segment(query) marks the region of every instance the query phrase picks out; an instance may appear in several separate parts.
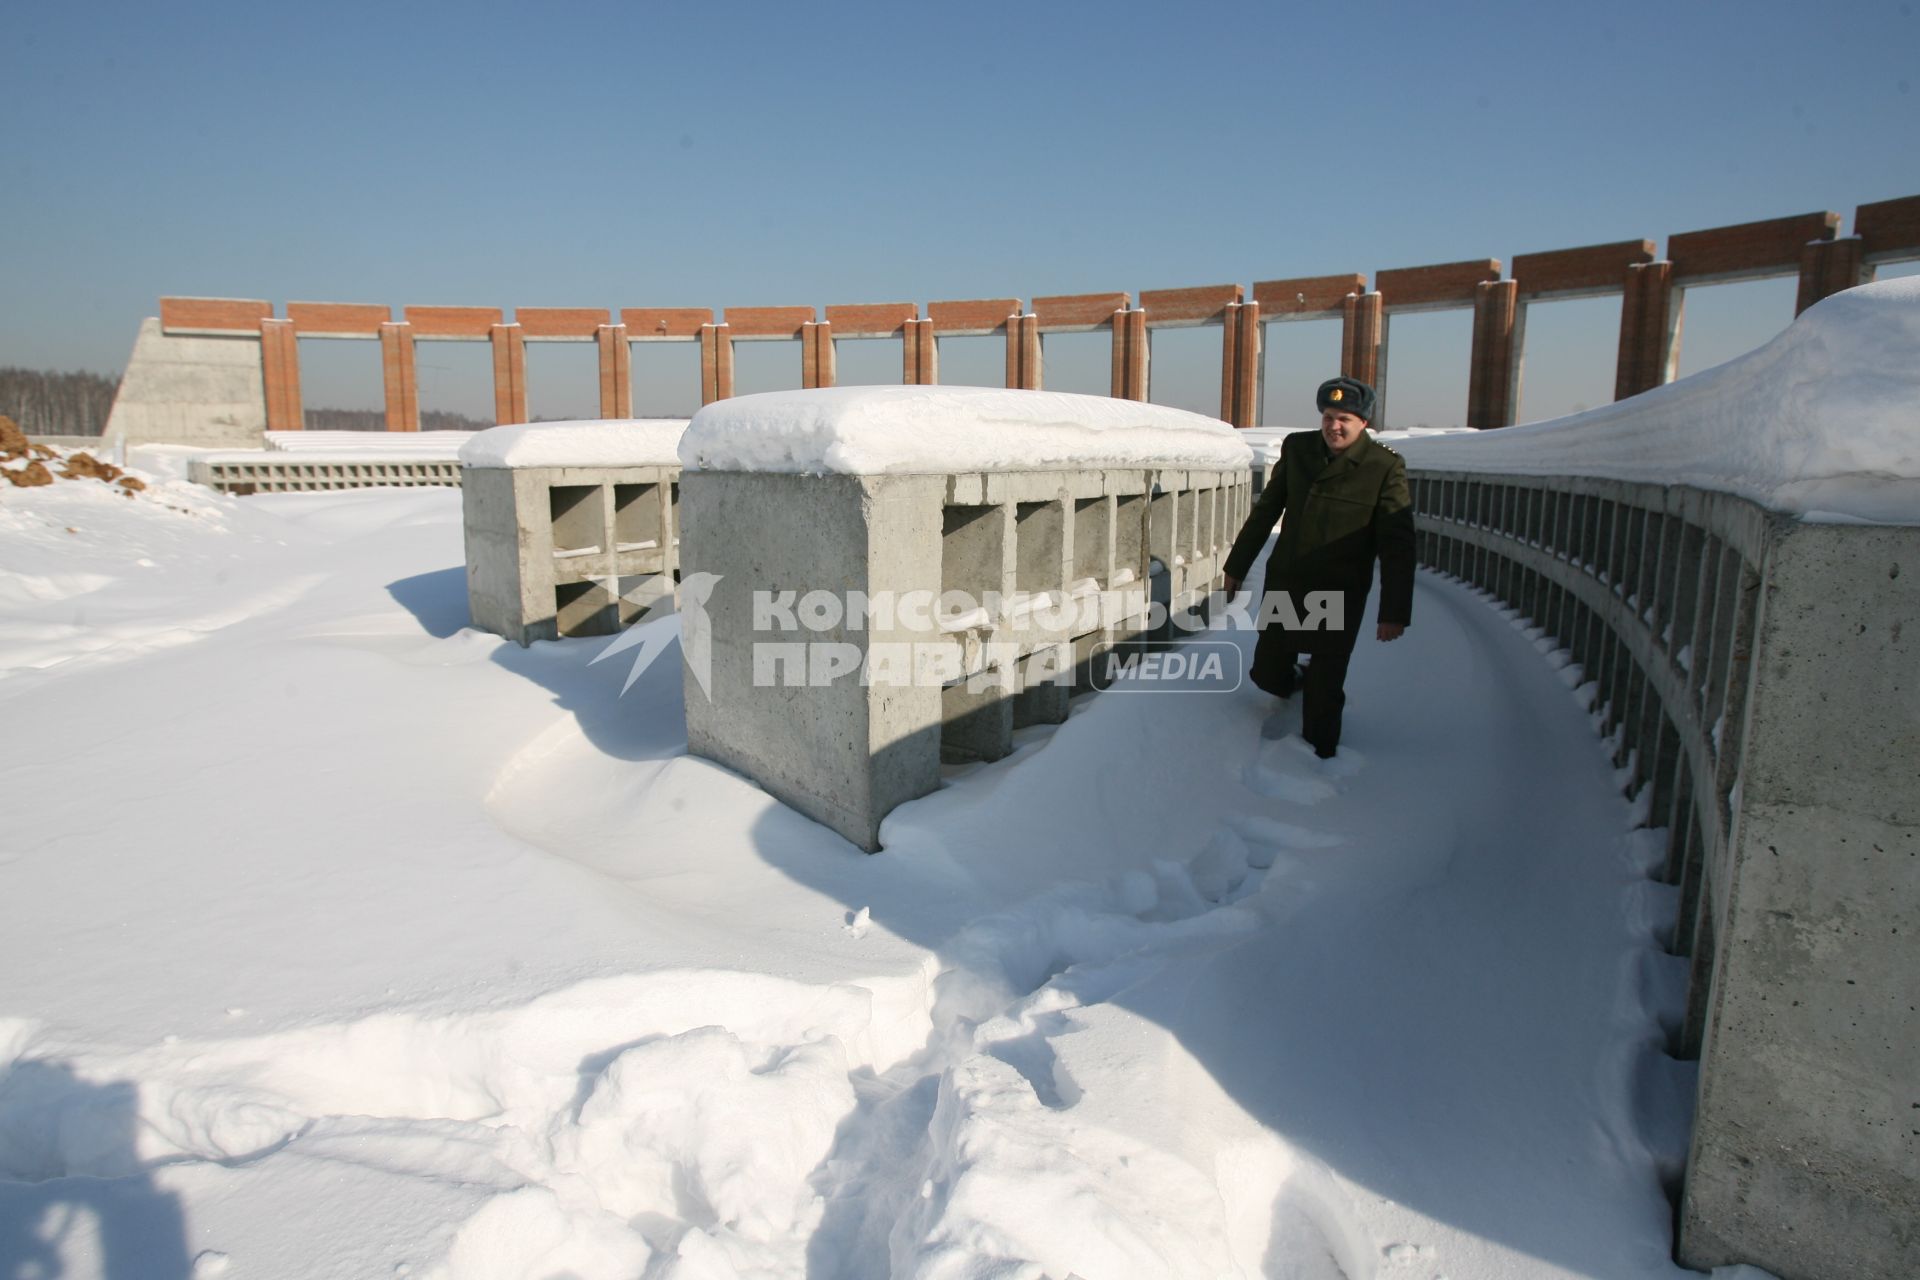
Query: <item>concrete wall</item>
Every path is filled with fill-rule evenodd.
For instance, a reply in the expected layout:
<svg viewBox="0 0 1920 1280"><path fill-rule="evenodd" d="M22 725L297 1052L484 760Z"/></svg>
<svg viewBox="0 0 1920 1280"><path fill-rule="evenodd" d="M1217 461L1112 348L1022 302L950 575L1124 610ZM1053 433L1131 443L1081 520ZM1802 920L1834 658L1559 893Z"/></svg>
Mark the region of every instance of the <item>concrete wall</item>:
<svg viewBox="0 0 1920 1280"><path fill-rule="evenodd" d="M1789 1280L1843 1276L1885 1280L1920 1275L1920 1023L1912 1004L1920 983L1920 681L1913 624L1920 613L1920 528L1802 524L1726 494L1587 478L1552 479L1420 470L1412 476L1423 563L1489 589L1566 644L1599 688L1607 728L1654 825L1668 831L1666 878L1681 890L1671 949L1693 959L1686 1018L1673 1051L1701 1061L1693 1141L1679 1208L1678 1259L1697 1268L1749 1261Z"/></svg>
<svg viewBox="0 0 1920 1280"><path fill-rule="evenodd" d="M266 424L266 405L260 342L257 337L168 335L157 317L144 320L103 432L105 438L130 444L167 443L216 447L259 447Z"/></svg>

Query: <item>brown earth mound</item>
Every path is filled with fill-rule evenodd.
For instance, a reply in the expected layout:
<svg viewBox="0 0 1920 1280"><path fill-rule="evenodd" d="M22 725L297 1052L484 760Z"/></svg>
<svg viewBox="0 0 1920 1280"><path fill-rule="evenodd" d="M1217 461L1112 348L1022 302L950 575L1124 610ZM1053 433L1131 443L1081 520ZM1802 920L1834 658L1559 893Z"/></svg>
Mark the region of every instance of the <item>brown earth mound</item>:
<svg viewBox="0 0 1920 1280"><path fill-rule="evenodd" d="M0 471L15 487L34 487L52 484L55 478L44 464L36 460L29 463L25 468Z"/></svg>
<svg viewBox="0 0 1920 1280"><path fill-rule="evenodd" d="M91 478L111 482L123 475L121 469L111 464L99 461L87 452L79 451L68 456L61 479L80 479Z"/></svg>
<svg viewBox="0 0 1920 1280"><path fill-rule="evenodd" d="M0 460L9 460L28 455L30 443L24 433L10 416L0 415Z"/></svg>

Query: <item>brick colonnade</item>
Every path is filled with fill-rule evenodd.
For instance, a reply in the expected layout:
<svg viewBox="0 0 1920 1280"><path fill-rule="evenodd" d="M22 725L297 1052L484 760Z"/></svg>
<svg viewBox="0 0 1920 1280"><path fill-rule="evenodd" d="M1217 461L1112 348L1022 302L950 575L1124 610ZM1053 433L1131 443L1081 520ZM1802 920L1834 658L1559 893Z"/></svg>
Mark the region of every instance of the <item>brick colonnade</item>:
<svg viewBox="0 0 1920 1280"><path fill-rule="evenodd" d="M938 343L942 337L1000 336L1006 343L1005 386L1033 389L1043 386L1043 340L1047 334L1106 331L1112 336L1111 396L1140 400L1149 398L1152 332L1164 328L1208 326L1222 330L1219 416L1239 427L1256 425L1261 396L1263 334L1268 323L1330 319L1342 324L1341 372L1377 384L1382 396L1379 420L1387 425L1391 317L1435 310L1471 310L1474 319L1466 421L1477 429L1511 424L1517 415L1527 307L1535 302L1612 295L1622 299L1614 394L1623 399L1674 378L1687 289L1733 281L1798 276L1798 310L1869 279L1879 263L1920 258L1920 195L1859 206L1851 236L1839 237L1839 214L1815 213L1674 235L1662 260L1645 239L1516 256L1505 279L1498 258L1378 271L1371 291L1360 273L1255 282L1250 295L1238 284L1142 291L1137 306L1126 292L1039 297L930 302L925 315L911 302L814 307L651 308L520 307L510 322L497 307L407 306L398 322L383 305L293 302L279 319L268 302L249 300L162 298L161 329L169 335L257 336L261 341L267 429L301 428L298 338L370 338L381 342L387 429L419 430L415 343L438 340L488 341L492 348L497 422L527 420L525 345L529 340L597 343L601 416L632 417L631 343L697 342L703 405L733 395L733 344L743 340L798 340L802 387L835 386L838 340L899 341L904 385L938 383Z"/></svg>

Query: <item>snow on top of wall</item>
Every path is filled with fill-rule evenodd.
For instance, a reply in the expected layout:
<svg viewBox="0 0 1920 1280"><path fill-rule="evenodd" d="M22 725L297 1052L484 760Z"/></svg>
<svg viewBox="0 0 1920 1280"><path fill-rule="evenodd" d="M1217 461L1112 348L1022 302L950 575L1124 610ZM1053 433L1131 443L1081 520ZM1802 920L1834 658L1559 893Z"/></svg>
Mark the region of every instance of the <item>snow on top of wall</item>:
<svg viewBox="0 0 1920 1280"><path fill-rule="evenodd" d="M458 451L462 466L481 468L677 466L677 448L688 419L646 419L561 421L505 425L478 432Z"/></svg>
<svg viewBox="0 0 1920 1280"><path fill-rule="evenodd" d="M743 396L709 405L697 413L680 445L680 459L687 469L815 474L917 474L1160 466L1222 468L1247 466L1252 455L1233 429L1221 421L1184 411L1132 401L1052 392L964 387L905 386L839 388Z"/></svg>
<svg viewBox="0 0 1920 1280"><path fill-rule="evenodd" d="M1920 278L1903 278L1842 291L1811 308L1774 340L1743 357L1615 404L1557 420L1496 431L1399 442L1396 447L1414 467L1539 475L1580 475L1695 487L1738 494L1770 508L1815 520L1920 523Z"/></svg>

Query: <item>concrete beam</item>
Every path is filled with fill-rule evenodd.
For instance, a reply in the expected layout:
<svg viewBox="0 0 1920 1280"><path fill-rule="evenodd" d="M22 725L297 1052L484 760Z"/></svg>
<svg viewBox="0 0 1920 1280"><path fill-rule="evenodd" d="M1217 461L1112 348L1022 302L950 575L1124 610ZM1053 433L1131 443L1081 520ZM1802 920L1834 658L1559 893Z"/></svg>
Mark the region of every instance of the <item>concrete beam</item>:
<svg viewBox="0 0 1920 1280"><path fill-rule="evenodd" d="M1853 233L1862 240L1864 259L1869 266L1886 261L1920 258L1920 194L1857 206Z"/></svg>
<svg viewBox="0 0 1920 1280"><path fill-rule="evenodd" d="M621 323L628 329L629 341L697 341L701 339L702 330L713 323L714 312L709 308L625 308L620 311Z"/></svg>
<svg viewBox="0 0 1920 1280"><path fill-rule="evenodd" d="M498 308L459 306L404 306L402 312L405 322L411 326L415 339L445 339L490 340L493 328L503 322L504 312Z"/></svg>
<svg viewBox="0 0 1920 1280"><path fill-rule="evenodd" d="M1510 273L1524 301L1577 298L1624 292L1628 267L1654 261L1654 241L1641 239L1515 256Z"/></svg>
<svg viewBox="0 0 1920 1280"><path fill-rule="evenodd" d="M1390 313L1472 307L1479 283L1501 278L1500 260L1486 259L1381 271L1375 274L1375 290L1381 296L1385 310Z"/></svg>
<svg viewBox="0 0 1920 1280"><path fill-rule="evenodd" d="M1253 298L1260 306L1263 322L1297 319L1330 319L1343 317L1347 296L1367 293L1366 277L1362 274L1353 273L1254 282Z"/></svg>
<svg viewBox="0 0 1920 1280"><path fill-rule="evenodd" d="M164 297L159 300L159 324L161 332L168 335L258 335L260 321L273 317L272 303L257 300Z"/></svg>
<svg viewBox="0 0 1920 1280"><path fill-rule="evenodd" d="M1672 284L1682 286L1793 274L1799 270L1803 248L1809 241L1834 239L1841 218L1834 212L1817 212L1679 234L1669 237L1666 257L1673 265Z"/></svg>

